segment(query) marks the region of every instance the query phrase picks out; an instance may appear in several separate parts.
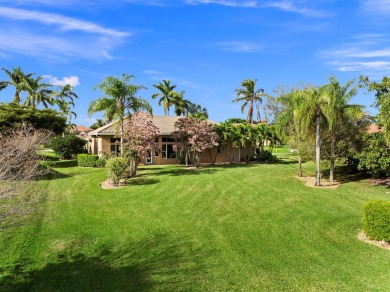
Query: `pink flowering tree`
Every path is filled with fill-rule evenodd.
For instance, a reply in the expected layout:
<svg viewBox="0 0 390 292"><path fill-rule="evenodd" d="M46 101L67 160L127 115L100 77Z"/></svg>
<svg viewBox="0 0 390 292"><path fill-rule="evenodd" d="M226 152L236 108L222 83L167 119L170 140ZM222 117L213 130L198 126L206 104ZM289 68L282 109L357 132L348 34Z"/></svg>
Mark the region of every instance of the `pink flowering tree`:
<svg viewBox="0 0 390 292"><path fill-rule="evenodd" d="M192 117L185 117L181 118L175 123L176 131L172 132L171 136L175 141L175 149L180 155L184 156L186 167L191 159L198 168L199 166L199 158L200 154L207 150L218 146L218 136L215 131L214 126L205 121Z"/></svg>
<svg viewBox="0 0 390 292"><path fill-rule="evenodd" d="M123 152L129 160L130 172L130 176L135 176L138 165L142 158L144 158L159 150L158 148L158 144L156 141L160 133L158 128L154 124L149 113L141 111L133 114L126 125L124 131L124 137Z"/></svg>

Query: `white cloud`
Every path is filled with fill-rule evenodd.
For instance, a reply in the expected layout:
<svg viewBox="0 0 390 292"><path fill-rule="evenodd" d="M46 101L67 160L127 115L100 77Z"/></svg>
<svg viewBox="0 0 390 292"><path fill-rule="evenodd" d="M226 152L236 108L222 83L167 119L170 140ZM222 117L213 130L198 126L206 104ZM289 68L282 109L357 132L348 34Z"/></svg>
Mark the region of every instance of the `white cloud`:
<svg viewBox="0 0 390 292"><path fill-rule="evenodd" d="M363 11L364 11L371 14L382 15L389 15L390 13L390 0L361 0L361 4Z"/></svg>
<svg viewBox="0 0 390 292"><path fill-rule="evenodd" d="M223 42L217 43L217 46L221 48L222 50L234 52L247 53L254 53L259 51L260 50L260 46L256 44L248 42L233 41L231 42Z"/></svg>
<svg viewBox="0 0 390 292"><path fill-rule="evenodd" d="M67 31L72 30L114 37L125 37L130 35L130 33L117 31L100 26L93 23L80 20L73 18L67 17L57 14L47 13L36 11L12 8L0 7L0 14L3 18L7 18L17 20L23 20L39 22L43 24L50 25L55 25L59 26L60 30Z"/></svg>
<svg viewBox="0 0 390 292"><path fill-rule="evenodd" d="M10 54L19 54L29 56L42 56L46 59L68 60L71 58L80 58L97 60L106 59L112 59L110 51L125 41L126 37L130 36L130 33L107 28L94 23L56 14L12 8L0 7L0 18L11 20L1 23L2 27L2 32L0 35L0 52L6 52Z"/></svg>
<svg viewBox="0 0 390 292"><path fill-rule="evenodd" d="M284 0L250 1L226 0L185 0L186 4L194 5L205 4L212 4L225 6L236 7L261 8L273 8L292 13L300 14L309 17L327 17L331 15L328 12L311 8L307 5L299 4L303 1Z"/></svg>
<svg viewBox="0 0 390 292"><path fill-rule="evenodd" d="M379 34L363 34L365 35L355 36L352 39L357 41L341 45L340 48L321 52L320 56L327 60L328 64L332 66L334 70L341 71L358 72L365 74L379 73L386 74L390 71L390 43L388 40L388 36Z"/></svg>
<svg viewBox="0 0 390 292"><path fill-rule="evenodd" d="M53 35L43 35L35 34L32 32L24 32L9 30L4 30L0 36L0 51L7 52L10 54L15 54L15 53L28 56L43 57L47 60L65 61L71 59L92 59L96 60L107 59L113 59L109 53L109 52L118 42L111 41L110 39L98 38L91 36L78 37L72 36L65 38Z"/></svg>
<svg viewBox="0 0 390 292"><path fill-rule="evenodd" d="M44 78L49 80L48 82L53 85L56 86L64 86L68 84L72 86L73 87L80 85L79 78L78 76L74 76L64 77L61 79L56 78L58 77L54 77L51 75L43 75Z"/></svg>
<svg viewBox="0 0 390 292"><path fill-rule="evenodd" d="M188 4L192 5L205 4L214 4L226 6L235 7L257 7L258 5L258 1L243 1L225 0L186 0L185 3Z"/></svg>

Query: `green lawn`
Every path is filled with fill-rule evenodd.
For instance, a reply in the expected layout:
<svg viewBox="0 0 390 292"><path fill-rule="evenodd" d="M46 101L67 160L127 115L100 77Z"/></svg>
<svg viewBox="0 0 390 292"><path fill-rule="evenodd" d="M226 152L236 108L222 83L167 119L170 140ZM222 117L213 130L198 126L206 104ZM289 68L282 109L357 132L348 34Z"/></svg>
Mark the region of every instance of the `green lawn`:
<svg viewBox="0 0 390 292"><path fill-rule="evenodd" d="M355 179L334 190L306 188L303 182L296 179L296 165L286 160L279 164L228 165L187 170L179 166L157 167L141 167L139 178L132 179L124 189L102 190L98 184L105 179L107 170L75 167L73 162L58 162L51 180L40 182L47 191L47 202L41 213L31 219L31 224L1 234L0 290L23 291L104 291L192 290L213 291L239 290L250 291L390 291L390 252L357 240L358 230L361 226L362 204L372 198L389 200L388 188L370 186L366 181ZM305 166L307 172L314 169L312 164Z"/></svg>

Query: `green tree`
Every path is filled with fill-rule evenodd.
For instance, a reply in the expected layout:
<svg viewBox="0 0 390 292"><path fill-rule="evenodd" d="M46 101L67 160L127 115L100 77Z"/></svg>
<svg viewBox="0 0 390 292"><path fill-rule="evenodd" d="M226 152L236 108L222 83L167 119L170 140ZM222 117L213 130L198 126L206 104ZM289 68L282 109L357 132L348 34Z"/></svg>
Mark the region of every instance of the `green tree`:
<svg viewBox="0 0 390 292"><path fill-rule="evenodd" d="M238 97L232 101L235 102L243 102L241 108L241 112L244 113L245 108L248 106L247 122L251 124L253 123L253 116L255 108L256 107L257 114L257 118L260 119L260 115L259 108L257 105L262 103L262 97L269 96L264 93L264 89L255 89L257 80L247 79L241 82L242 88L237 88L235 91Z"/></svg>
<svg viewBox="0 0 390 292"><path fill-rule="evenodd" d="M8 129L16 129L22 126L28 126L32 127L36 129L45 129L55 133L56 134L60 134L64 132L66 125L66 118L60 113L52 109L38 109L26 106L16 104L12 103L0 103L0 132L4 131Z"/></svg>
<svg viewBox="0 0 390 292"><path fill-rule="evenodd" d="M73 91L73 87L71 85L67 84L64 86L59 86L57 90L53 92L54 99L54 103L58 106L61 113L67 118L68 124L68 125L72 126L72 116L77 117L76 113L71 109L75 107L74 99L78 98L78 95Z"/></svg>
<svg viewBox="0 0 390 292"><path fill-rule="evenodd" d="M298 176L301 177L303 176L302 169L302 157L304 153L304 150L307 145L305 138L305 134L309 134L304 129L302 123L302 112L301 108L303 101L304 96L302 92L295 90L293 87L289 92L283 91L279 97L277 102L282 105L280 107L284 109L278 115L276 120L276 124L278 128L278 132L287 137L288 137L288 144L294 149L297 156L298 164Z"/></svg>
<svg viewBox="0 0 390 292"><path fill-rule="evenodd" d="M43 104L44 108L48 108L50 104L52 106L54 103L52 85L50 84L40 82L43 78L41 75L37 78L27 78L25 84L25 89L28 93L27 97L24 103L24 105L33 107L37 107L39 104Z"/></svg>
<svg viewBox="0 0 390 292"><path fill-rule="evenodd" d="M10 85L15 87L15 93L14 97L13 102L17 104L21 103L21 98L20 94L21 92L26 90L26 82L32 77L33 73L27 74L26 74L22 71L21 67L16 67L11 71L4 68L1 69L8 75L9 79L9 81L1 81L0 84L0 90L5 88L9 86Z"/></svg>
<svg viewBox="0 0 390 292"><path fill-rule="evenodd" d="M190 102L188 102L187 107L187 116L189 116L202 119L208 119L209 116L206 108L201 106L201 105Z"/></svg>
<svg viewBox="0 0 390 292"><path fill-rule="evenodd" d="M374 82L370 82L369 77L361 77L361 79L365 84L369 91L374 91L376 99L374 104L378 109L378 113L377 117L378 121L383 127L384 135L386 140L390 145L390 77L384 76L381 83Z"/></svg>
<svg viewBox="0 0 390 292"><path fill-rule="evenodd" d="M88 111L89 115L98 112L105 112L105 116L119 121L121 144L121 149L123 145L124 120L127 115L141 110L145 110L151 114L152 114L152 109L149 103L145 100L136 96L141 89L147 89L144 86L131 84L131 80L135 77L133 75L123 74L121 79L110 76L105 78L102 83L96 86L104 95L96 100L92 101L89 106Z"/></svg>
<svg viewBox="0 0 390 292"><path fill-rule="evenodd" d="M86 152L85 145L87 141L78 137L74 135L68 134L69 135L55 137L50 141L49 146L56 154L60 156L61 159L71 159L74 155Z"/></svg>
<svg viewBox="0 0 390 292"><path fill-rule="evenodd" d="M330 168L329 180L333 184L335 161L337 157L336 154L337 134L348 119L353 117L360 118L364 117L363 107L359 105L349 105L350 99L356 95L359 84L354 85L354 80L349 80L343 87L340 83L334 76L329 78L329 83L323 87L323 94L327 101L326 105L323 109L323 113L326 118L331 140L330 147L330 152L329 156Z"/></svg>
<svg viewBox="0 0 390 292"><path fill-rule="evenodd" d="M323 93L324 89L323 88L307 87L302 90L295 92L301 97L299 97L302 103L298 110L297 116L301 123L303 128L309 130L315 127L315 145L316 153L315 157L316 165L316 176L315 185L320 187L321 183L321 170L320 166L321 160L321 122L327 122L327 115L324 113L329 102Z"/></svg>
<svg viewBox="0 0 390 292"><path fill-rule="evenodd" d="M158 100L158 105L163 105L164 111L164 115L168 115L169 117L169 109L172 104L172 101L176 86L177 85L172 85L170 84L170 80L164 80L163 81L156 85L155 84L152 86L159 90L159 92L152 95L152 99L154 99L158 97L161 97L159 101Z"/></svg>
<svg viewBox="0 0 390 292"><path fill-rule="evenodd" d="M181 115L185 116L187 112L190 101L184 99L184 91L179 92L181 93L175 92L173 92L172 95L171 104L175 107L174 110L176 116L181 116Z"/></svg>
<svg viewBox="0 0 390 292"><path fill-rule="evenodd" d="M375 177L375 178L386 177L390 175L390 152L386 141L383 133L375 133L373 134L368 134L363 137L363 148L361 152L355 156L359 160L358 169L366 171L369 174Z"/></svg>

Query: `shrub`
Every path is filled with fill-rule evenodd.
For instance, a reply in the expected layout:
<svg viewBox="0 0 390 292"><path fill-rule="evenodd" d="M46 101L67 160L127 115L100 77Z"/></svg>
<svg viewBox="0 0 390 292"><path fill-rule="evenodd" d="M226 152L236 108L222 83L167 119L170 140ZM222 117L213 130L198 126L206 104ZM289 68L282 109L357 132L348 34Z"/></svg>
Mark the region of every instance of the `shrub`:
<svg viewBox="0 0 390 292"><path fill-rule="evenodd" d="M277 161L277 160L276 156L272 155L271 151L265 150L256 149L256 158L258 162L273 162Z"/></svg>
<svg viewBox="0 0 390 292"><path fill-rule="evenodd" d="M95 167L99 167L101 168L105 167L107 161L105 160L107 159L102 159L100 158L96 160L95 163Z"/></svg>
<svg viewBox="0 0 390 292"><path fill-rule="evenodd" d="M59 159L71 159L73 155L84 153L86 152L85 145L87 141L78 137L74 135L67 135L63 137L62 136L58 136L54 138L51 140L49 145L52 150L61 158Z"/></svg>
<svg viewBox="0 0 390 292"><path fill-rule="evenodd" d="M121 158L112 158L107 161L107 165L109 169L109 176L111 179L114 185L118 185L121 178L122 179L123 178L127 167L128 167L128 163L127 159Z"/></svg>
<svg viewBox="0 0 390 292"><path fill-rule="evenodd" d="M384 133L373 133L375 134L370 134L363 137L364 146L361 152L354 157L359 160L358 169L365 171L369 174L376 178L390 176L390 152L384 137Z"/></svg>
<svg viewBox="0 0 390 292"><path fill-rule="evenodd" d="M386 242L390 242L390 202L383 201L379 200L373 200L366 203L363 208L363 231L370 239L375 240L382 240Z"/></svg>
<svg viewBox="0 0 390 292"><path fill-rule="evenodd" d="M96 162L98 159L99 158L98 155L80 154L78 154L77 157L77 162L79 166L86 167L94 167L96 166Z"/></svg>

